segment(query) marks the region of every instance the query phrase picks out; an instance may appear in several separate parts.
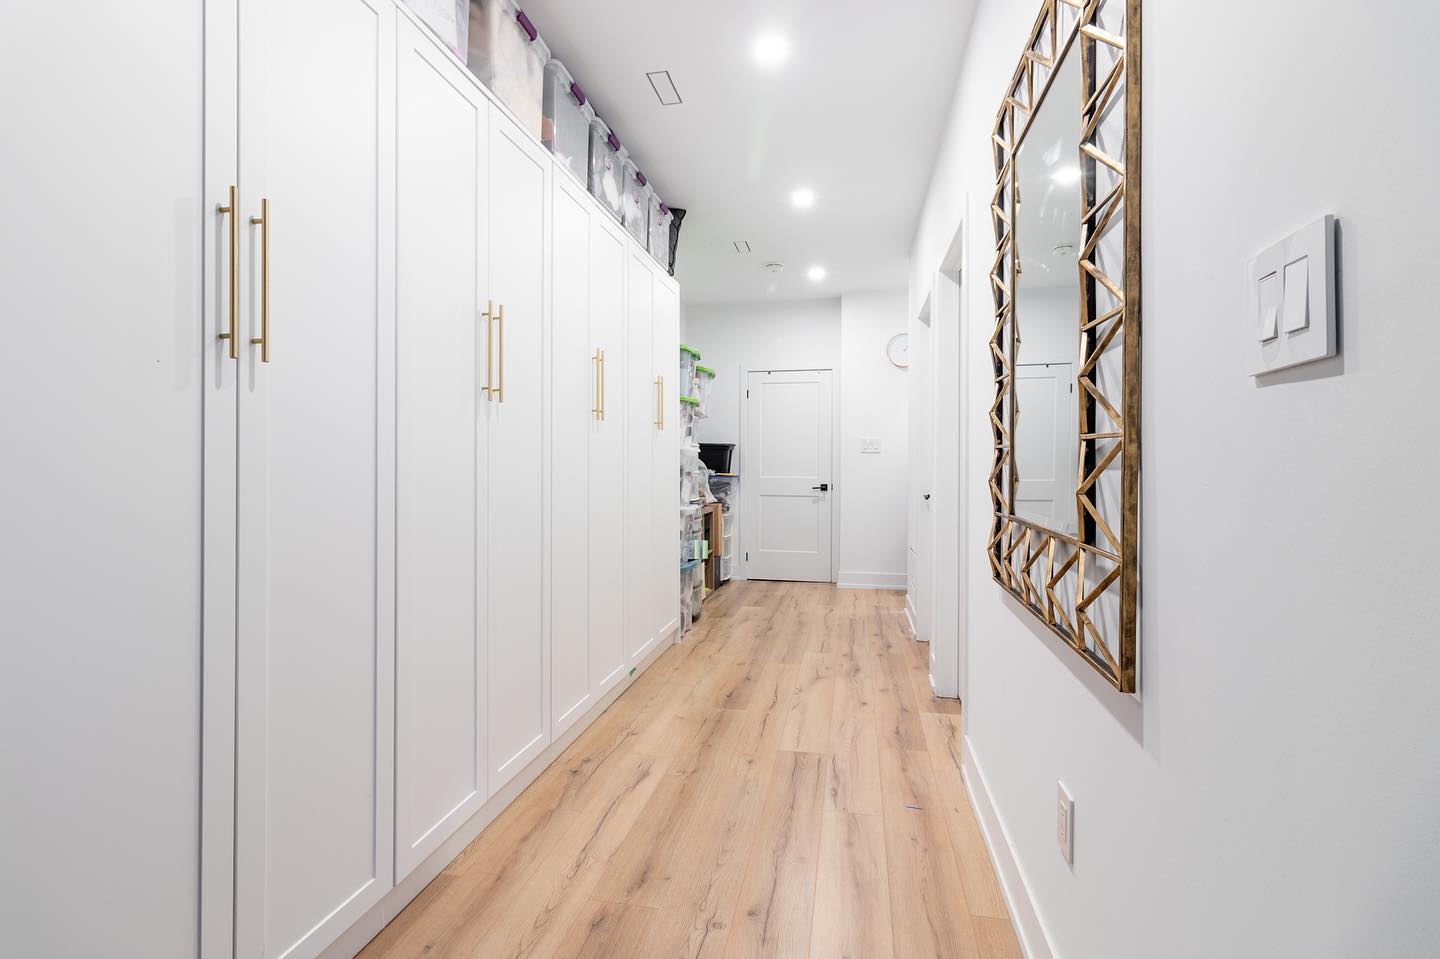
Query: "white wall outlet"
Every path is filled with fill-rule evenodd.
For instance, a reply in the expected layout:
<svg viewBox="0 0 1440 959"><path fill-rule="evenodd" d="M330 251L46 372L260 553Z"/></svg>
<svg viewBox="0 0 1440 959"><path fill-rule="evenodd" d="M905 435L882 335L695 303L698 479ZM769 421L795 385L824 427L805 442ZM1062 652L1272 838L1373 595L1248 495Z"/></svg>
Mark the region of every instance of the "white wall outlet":
<svg viewBox="0 0 1440 959"><path fill-rule="evenodd" d="M861 453L877 453L881 452L881 440L877 437L861 437Z"/></svg>
<svg viewBox="0 0 1440 959"><path fill-rule="evenodd" d="M1056 832L1057 844L1067 865L1074 865L1074 801L1062 783L1057 783L1057 809Z"/></svg>

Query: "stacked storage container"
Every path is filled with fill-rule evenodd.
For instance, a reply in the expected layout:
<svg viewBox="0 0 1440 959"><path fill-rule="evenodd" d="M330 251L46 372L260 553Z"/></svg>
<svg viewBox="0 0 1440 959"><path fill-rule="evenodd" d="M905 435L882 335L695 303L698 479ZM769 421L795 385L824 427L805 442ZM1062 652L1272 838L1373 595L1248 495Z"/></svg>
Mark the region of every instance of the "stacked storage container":
<svg viewBox="0 0 1440 959"><path fill-rule="evenodd" d="M627 160L626 153L619 140L602 119L597 117L591 121L590 131L588 187L590 191L617 220L623 220L624 167Z"/></svg>
<svg viewBox="0 0 1440 959"><path fill-rule="evenodd" d="M596 116L583 91L560 61L552 59L544 67L542 142L582 182L588 182L591 139L591 126Z"/></svg>
<svg viewBox="0 0 1440 959"><path fill-rule="evenodd" d="M646 178L633 161L627 158L624 165L623 194L624 200L622 221L625 227L640 244L648 248L650 202L654 192L648 185Z"/></svg>
<svg viewBox="0 0 1440 959"><path fill-rule="evenodd" d="M708 367L697 364L695 368L696 374L696 395L699 401L695 414L697 418L708 418L713 392L713 386L716 374L714 370Z"/></svg>
<svg viewBox="0 0 1440 959"><path fill-rule="evenodd" d="M670 260L671 214L669 207L661 201L657 195L652 194L648 230L648 244L650 254L669 272L673 273L673 265Z"/></svg>
<svg viewBox="0 0 1440 959"><path fill-rule="evenodd" d="M680 344L680 371L679 388L681 393L687 395L694 395L697 388L696 383L698 362L701 358L700 352L685 344Z"/></svg>
<svg viewBox="0 0 1440 959"><path fill-rule="evenodd" d="M423 21L452 52L463 59L466 55L469 18L468 0L404 0L405 4Z"/></svg>
<svg viewBox="0 0 1440 959"><path fill-rule="evenodd" d="M467 66L472 73L504 102L524 127L537 137L541 137L544 94L544 68L549 58L548 50L529 19L513 0L470 0Z"/></svg>

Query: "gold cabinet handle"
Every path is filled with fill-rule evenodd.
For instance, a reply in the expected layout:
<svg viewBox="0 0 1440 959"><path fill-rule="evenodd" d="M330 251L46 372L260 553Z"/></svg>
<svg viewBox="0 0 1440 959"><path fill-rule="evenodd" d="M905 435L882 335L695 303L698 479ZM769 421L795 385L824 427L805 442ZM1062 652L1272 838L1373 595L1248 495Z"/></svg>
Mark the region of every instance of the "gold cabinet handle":
<svg viewBox="0 0 1440 959"><path fill-rule="evenodd" d="M494 392L493 360L494 356L492 331L494 318L494 307L493 300L487 300L487 308L483 315L485 322L486 348L486 384L481 387L481 392L486 394L487 398L493 398Z"/></svg>
<svg viewBox="0 0 1440 959"><path fill-rule="evenodd" d="M595 420L599 421L604 419L603 410L603 351L597 348L592 358L593 390L593 402L592 413Z"/></svg>
<svg viewBox="0 0 1440 959"><path fill-rule="evenodd" d="M600 420L605 420L606 416L606 358L604 349L599 349L600 368L599 395Z"/></svg>
<svg viewBox="0 0 1440 959"><path fill-rule="evenodd" d="M250 218L251 224L261 227L261 332L259 337L251 337L250 343L261 347L261 362L270 363L270 278L269 274L270 258L270 232L271 218L267 198L261 198L261 216Z"/></svg>
<svg viewBox="0 0 1440 959"><path fill-rule="evenodd" d="M499 330L498 346L499 362L499 376L498 385L495 392L500 403L504 403L505 375L505 308L503 302L499 308L497 317Z"/></svg>
<svg viewBox="0 0 1440 959"><path fill-rule="evenodd" d="M229 322L228 331L219 333L217 339L229 341L228 350L229 359L239 359L237 329L239 306L239 230L237 209L238 201L238 187L231 185L228 192L228 204L218 206L218 215L231 217L229 236L230 243L229 258Z"/></svg>
<svg viewBox="0 0 1440 959"><path fill-rule="evenodd" d="M664 380L663 376L657 376L656 382L657 394L657 415L656 426L657 430L663 431L664 427Z"/></svg>

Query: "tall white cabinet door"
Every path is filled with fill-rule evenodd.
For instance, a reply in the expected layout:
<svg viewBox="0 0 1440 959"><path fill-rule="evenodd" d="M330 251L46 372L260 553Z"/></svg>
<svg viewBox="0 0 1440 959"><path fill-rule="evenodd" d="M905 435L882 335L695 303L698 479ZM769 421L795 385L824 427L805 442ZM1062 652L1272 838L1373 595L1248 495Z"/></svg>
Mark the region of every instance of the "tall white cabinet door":
<svg viewBox="0 0 1440 959"><path fill-rule="evenodd" d="M492 110L489 175L490 205L490 289L486 296L501 317L492 322L487 352L487 381L494 385L483 410L489 428L488 477L484 486L486 505L488 656L490 794L494 794L548 744L544 573L545 401L544 268L550 156L501 113Z"/></svg>
<svg viewBox="0 0 1440 959"><path fill-rule="evenodd" d="M553 735L560 735L591 703L590 622L588 573L589 515L586 487L594 478L589 462L590 435L599 418L599 355L592 343L589 318L590 240L591 201L568 177L552 174L551 253L551 318L553 334L552 393L552 487L559 493L552 498L550 563L552 583L558 584L551 596L551 714Z"/></svg>
<svg viewBox="0 0 1440 959"><path fill-rule="evenodd" d="M655 361L663 379L661 428L655 434L653 469L656 492L652 499L653 520L652 535L654 564L653 587L653 628L657 639L664 640L679 626L679 585L678 560L680 536L679 491L679 445L681 437L678 335L679 305L677 289L657 265L653 289L654 309L653 333Z"/></svg>
<svg viewBox="0 0 1440 959"><path fill-rule="evenodd" d="M600 381L597 388L602 416L589 424L589 469L585 480L589 525L588 583L590 618L589 651L591 690L598 698L625 676L627 661L624 639L625 565L621 560L626 533L624 491L626 350L625 345L625 299L626 243L622 229L603 213L591 216L589 291L591 349L600 353Z"/></svg>
<svg viewBox="0 0 1440 959"><path fill-rule="evenodd" d="M397 348L396 789L396 878L403 878L486 800L487 782L482 731L485 651L477 624L477 415L479 411L480 235L488 214L481 186L490 108L466 77L416 28L402 19L397 50L397 212L396 257Z"/></svg>
<svg viewBox="0 0 1440 959"><path fill-rule="evenodd" d="M647 253L627 243L627 381L625 499L625 653L628 664L635 665L649 652L655 641L655 557L653 531L657 510L653 498L660 497L678 510L678 473L675 490L670 494L655 482L654 453L662 406L660 399L661 382L653 352L653 276ZM672 566L679 570L679 541L677 535Z"/></svg>
<svg viewBox="0 0 1440 959"><path fill-rule="evenodd" d="M240 0L240 166L245 282L241 329L238 492L237 819L236 956L297 959L313 956L381 897L392 881L393 719L394 450L393 181L395 10L386 0Z"/></svg>
<svg viewBox="0 0 1440 959"><path fill-rule="evenodd" d="M235 366L216 348L215 327L202 324L201 249L224 258L229 247L213 248L230 180L202 186L204 12L200 3L163 0L150 4L57 4L43 0L5 0L0 9L0 323L6 339L0 357L0 832L0 952L7 956L194 957L197 943L202 625L233 630L233 606L215 616L201 597L202 455L233 453ZM202 392L205 413L227 407L230 420L202 444ZM77 64L107 64L92 83L77 76Z"/></svg>

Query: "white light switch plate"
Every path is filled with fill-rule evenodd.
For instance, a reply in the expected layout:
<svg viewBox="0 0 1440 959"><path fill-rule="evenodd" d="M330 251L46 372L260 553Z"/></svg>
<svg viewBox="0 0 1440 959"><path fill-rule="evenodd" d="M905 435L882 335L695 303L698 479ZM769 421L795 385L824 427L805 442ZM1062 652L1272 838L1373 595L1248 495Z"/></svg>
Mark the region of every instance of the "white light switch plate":
<svg viewBox="0 0 1440 959"><path fill-rule="evenodd" d="M861 453L877 453L881 452L881 440L877 437L862 437L861 448Z"/></svg>
<svg viewBox="0 0 1440 959"><path fill-rule="evenodd" d="M1337 349L1335 286L1335 217L1327 214L1259 254L1247 264L1247 337L1255 346L1255 366L1251 375L1258 376L1336 355Z"/></svg>
<svg viewBox="0 0 1440 959"><path fill-rule="evenodd" d="M1062 783L1057 783L1057 811L1056 832L1057 844L1067 865L1074 865L1074 801Z"/></svg>

